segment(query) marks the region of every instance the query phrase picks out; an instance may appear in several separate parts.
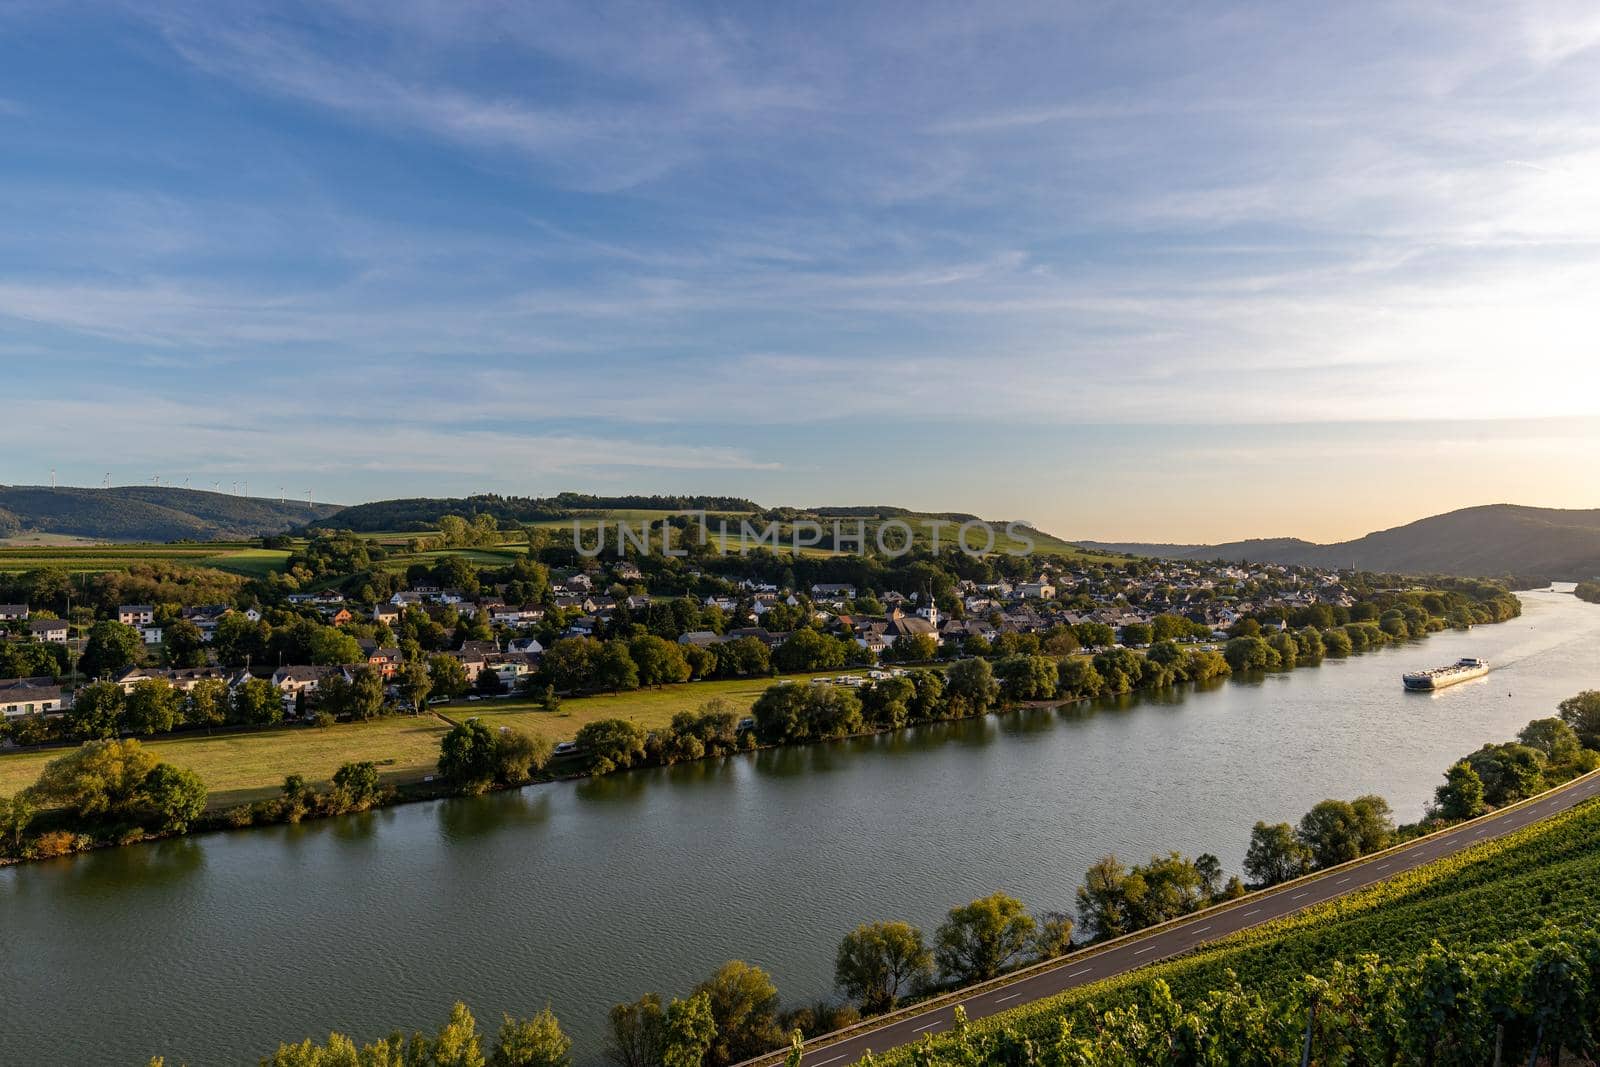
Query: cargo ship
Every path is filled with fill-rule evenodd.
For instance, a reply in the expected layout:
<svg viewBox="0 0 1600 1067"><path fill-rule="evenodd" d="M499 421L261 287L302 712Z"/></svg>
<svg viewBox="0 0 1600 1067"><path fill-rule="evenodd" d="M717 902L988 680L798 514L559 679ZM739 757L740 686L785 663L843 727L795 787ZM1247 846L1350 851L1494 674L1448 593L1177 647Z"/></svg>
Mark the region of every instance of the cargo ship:
<svg viewBox="0 0 1600 1067"><path fill-rule="evenodd" d="M1403 681L1406 689L1416 691L1432 691L1481 677L1489 673L1490 668L1486 661L1478 658L1461 658L1454 665L1403 674Z"/></svg>

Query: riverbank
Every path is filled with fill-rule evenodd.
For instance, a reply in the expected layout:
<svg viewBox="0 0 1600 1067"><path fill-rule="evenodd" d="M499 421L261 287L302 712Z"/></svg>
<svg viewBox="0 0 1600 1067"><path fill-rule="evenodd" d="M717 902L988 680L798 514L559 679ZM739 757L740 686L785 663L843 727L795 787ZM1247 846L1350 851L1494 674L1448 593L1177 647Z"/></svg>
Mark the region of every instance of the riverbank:
<svg viewBox="0 0 1600 1067"><path fill-rule="evenodd" d="M575 1040L576 1067L603 1067L608 1007L652 989L681 994L729 959L742 958L767 970L790 1006L830 996L838 941L858 924L895 916L931 932L953 905L1003 890L1037 913L1071 911L1082 874L1107 851L1137 862L1175 847L1218 855L1226 871L1241 870L1252 822L1296 819L1325 796L1388 796L1400 822L1416 820L1450 762L1484 742L1500 742L1577 690L1595 687L1600 612L1568 595L1530 594L1523 619L1296 671L1040 709L590 778L235 833L203 834L0 870L0 983L54 991L0 1012L0 1062L128 1062L130 1050L204 1067L250 1062L285 1038L323 1036L332 1025L366 1041L430 1018L459 998L488 1018L531 1013L549 1002ZM1400 673L1475 654L1498 665L1491 677L1426 697L1401 692Z"/></svg>
<svg viewBox="0 0 1600 1067"><path fill-rule="evenodd" d="M122 828L98 836L46 812L34 830L42 846L12 850L0 866L170 837L315 819L453 795L463 790L436 772L438 745L465 711L496 731L521 730L552 740L569 740L574 730L627 713L639 729L666 734L673 715L695 707L688 696L721 701L725 712L743 716L772 685L838 677L833 671L781 677L704 682L567 700L555 712L526 701L473 700L457 702L428 714L390 717L369 722L293 728L220 737L171 738L148 743L155 758L198 773L211 791L219 779L229 788L209 796L206 811L182 828L163 831ZM1231 673L1211 644L1168 646L1158 669L1151 655L1118 648L1096 656L1030 657L1059 673L1063 700L1012 697L994 709L991 700L952 699L909 723L904 713L815 737L758 744L756 731L740 731L737 746L708 746L704 753L665 761L724 756L730 752L886 734L917 724L1076 703L1102 693L1145 692L1209 682ZM586 775L585 755L557 759L526 776L472 785L471 792L511 789ZM329 786L338 768L354 763L372 763L382 787L356 803ZM58 750L0 757L0 796L8 786L19 793L27 755L34 757L34 777ZM1309 631L1318 653L1314 660L1299 659L1297 668L1323 665L1321 636ZM378 755L390 738L411 756ZM1307 635L1285 630L1274 637L1293 646ZM617 771L651 764L647 758L624 762ZM1420 645L1432 633L1445 632L1441 625L1406 643ZM284 785L293 777L301 780L292 791ZM1094 680L1091 688L1082 688L1085 676ZM352 737L369 742L351 746ZM1285 662L1297 663L1291 650Z"/></svg>

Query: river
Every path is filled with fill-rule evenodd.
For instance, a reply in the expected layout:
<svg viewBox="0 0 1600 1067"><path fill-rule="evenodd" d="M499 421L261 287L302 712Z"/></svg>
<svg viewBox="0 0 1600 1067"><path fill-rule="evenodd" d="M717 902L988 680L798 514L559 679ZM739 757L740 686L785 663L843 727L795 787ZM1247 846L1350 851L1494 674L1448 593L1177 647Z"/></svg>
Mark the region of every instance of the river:
<svg viewBox="0 0 1600 1067"><path fill-rule="evenodd" d="M1558 592L1529 592L1522 618L1290 673L880 736L399 808L319 822L165 841L0 871L0 1063L141 1064L153 1053L196 1067L254 1062L279 1042L339 1029L367 1040L398 1027L437 1027L456 998L465 1000L491 1032L503 1011L529 1015L549 1002L575 1039L579 1065L599 1063L606 1007L650 990L679 995L729 957L768 968L791 1006L828 996L837 939L861 921L901 917L931 931L948 907L1002 888L1037 910L1070 910L1084 869L1108 850L1135 861L1161 850L1212 851L1237 873L1254 820L1293 820L1323 797L1383 793L1402 821L1415 820L1449 762L1486 741L1502 741L1579 689L1600 687L1600 609ZM1429 695L1402 692L1401 671L1481 655L1497 668L1487 678Z"/></svg>

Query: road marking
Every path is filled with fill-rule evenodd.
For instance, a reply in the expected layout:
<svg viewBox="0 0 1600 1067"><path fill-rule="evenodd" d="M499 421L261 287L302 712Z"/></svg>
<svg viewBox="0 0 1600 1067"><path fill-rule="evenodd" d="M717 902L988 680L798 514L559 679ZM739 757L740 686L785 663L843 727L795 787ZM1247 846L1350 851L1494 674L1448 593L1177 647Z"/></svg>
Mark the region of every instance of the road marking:
<svg viewBox="0 0 1600 1067"><path fill-rule="evenodd" d="M1143 948L1135 950L1134 955L1138 955L1152 950L1158 946L1154 945L1150 945Z"/></svg>
<svg viewBox="0 0 1600 1067"><path fill-rule="evenodd" d="M1023 994L1016 992L1003 997L996 998L996 1003L1003 1002L1019 997Z"/></svg>
<svg viewBox="0 0 1600 1067"><path fill-rule="evenodd" d="M1341 885L1346 884L1349 880L1349 876L1342 878L1338 879L1335 883L1337 885Z"/></svg>
<svg viewBox="0 0 1600 1067"><path fill-rule="evenodd" d="M921 1027L915 1028L914 1032L920 1032L931 1029L936 1026L942 1025L943 1020L938 1020L934 1022Z"/></svg>
<svg viewBox="0 0 1600 1067"><path fill-rule="evenodd" d="M1389 862L1385 862L1385 863L1377 865L1376 870L1381 870L1386 869L1392 864Z"/></svg>
<svg viewBox="0 0 1600 1067"><path fill-rule="evenodd" d="M1207 926L1196 928L1190 932L1197 934L1203 933L1210 930L1211 926L1207 925Z"/></svg>
<svg viewBox="0 0 1600 1067"><path fill-rule="evenodd" d="M1070 973L1065 976L1069 978L1085 974L1092 970L1092 967L1086 967Z"/></svg>
<svg viewBox="0 0 1600 1067"><path fill-rule="evenodd" d="M844 1059L845 1055L839 1055L826 1060L816 1061L804 1061L810 1063L811 1067L824 1067L824 1065Z"/></svg>
<svg viewBox="0 0 1600 1067"><path fill-rule="evenodd" d="M1255 908L1250 910L1243 913L1241 917L1248 917L1255 914L1259 913L1260 908Z"/></svg>
<svg viewBox="0 0 1600 1067"><path fill-rule="evenodd" d="M1309 891L1303 891L1293 895L1289 898L1291 901L1300 899L1307 896Z"/></svg>

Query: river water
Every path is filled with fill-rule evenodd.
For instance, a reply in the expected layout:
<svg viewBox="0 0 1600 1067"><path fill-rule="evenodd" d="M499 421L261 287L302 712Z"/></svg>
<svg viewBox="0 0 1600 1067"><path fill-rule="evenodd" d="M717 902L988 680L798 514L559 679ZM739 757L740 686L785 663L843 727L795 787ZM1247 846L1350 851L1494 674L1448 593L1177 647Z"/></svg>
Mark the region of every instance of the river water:
<svg viewBox="0 0 1600 1067"><path fill-rule="evenodd" d="M828 996L838 939L860 921L901 917L931 931L948 907L1002 888L1037 910L1070 910L1084 870L1106 851L1137 861L1159 850L1212 851L1237 873L1254 820L1294 820L1320 798L1386 795L1401 821L1415 820L1449 762L1486 741L1502 741L1579 689L1600 687L1600 608L1556 592L1529 592L1520 619L1293 672L1165 693L930 727L889 735L399 808L327 821L167 841L0 871L0 1063L141 1064L154 1052L195 1067L253 1062L279 1043L338 1029L367 1040L397 1027L437 1027L454 999L465 999L490 1031L503 1011L529 1015L549 1002L576 1040L579 1065L599 1062L606 1007L650 990L679 995L727 958L746 958L770 970L789 1005ZM1400 672L1480 655L1496 666L1490 677L1429 695L1402 692Z"/></svg>

